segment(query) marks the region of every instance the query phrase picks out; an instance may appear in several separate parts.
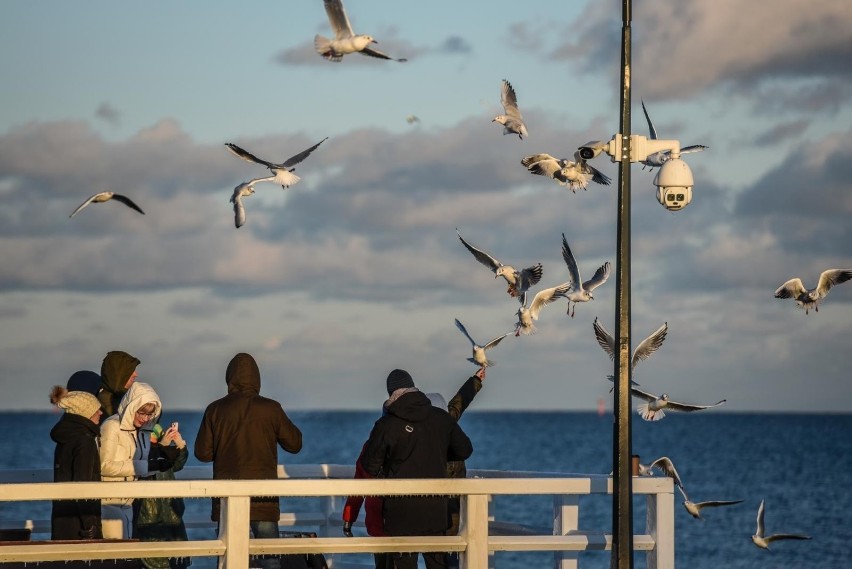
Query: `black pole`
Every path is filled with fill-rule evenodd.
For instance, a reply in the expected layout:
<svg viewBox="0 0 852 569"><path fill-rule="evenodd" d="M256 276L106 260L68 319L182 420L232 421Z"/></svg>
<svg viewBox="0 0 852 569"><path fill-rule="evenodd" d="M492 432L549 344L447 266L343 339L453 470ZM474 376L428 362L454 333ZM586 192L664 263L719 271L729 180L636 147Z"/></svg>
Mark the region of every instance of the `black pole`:
<svg viewBox="0 0 852 569"><path fill-rule="evenodd" d="M621 111L619 132L622 137L622 152L619 163L615 324L616 356L614 360L615 387L614 392L613 513L613 538L611 566L620 569L633 569L632 487L631 458L632 453L630 389L631 374L630 269L630 147L631 125L630 111L631 59L631 0L623 0L622 26L621 89Z"/></svg>

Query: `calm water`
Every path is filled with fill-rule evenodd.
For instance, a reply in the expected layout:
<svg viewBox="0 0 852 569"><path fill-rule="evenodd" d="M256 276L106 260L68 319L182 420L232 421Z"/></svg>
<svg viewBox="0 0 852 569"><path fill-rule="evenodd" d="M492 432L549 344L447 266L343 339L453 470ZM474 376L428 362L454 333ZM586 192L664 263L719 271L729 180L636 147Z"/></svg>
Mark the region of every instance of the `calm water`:
<svg viewBox="0 0 852 569"><path fill-rule="evenodd" d="M709 412L690 415L669 414L664 420L649 424L636 417L633 423L633 452L640 455L644 464L664 454L673 460L693 501L744 499L744 503L732 507L704 509L704 522L691 518L676 499L676 566L689 569L775 567L839 568L852 566L852 415L729 414ZM610 473L612 458L612 419L591 413L489 413L473 411L463 416L462 425L474 442L475 452L467 464L472 468L557 471L576 473ZM295 412L290 415L304 432L304 450L298 455L280 454L283 462L352 464L377 415L363 412ZM51 468L53 445L47 434L59 416L51 413L0 413L0 468ZM551 524L551 504L549 498L498 498L494 505L497 519L545 527ZM815 540L776 542L771 552L758 550L750 541L760 500L765 498L767 533L808 533ZM610 531L611 501L605 497L581 498L580 529ZM499 554L496 561L499 568L551 567L551 554ZM30 504L27 515L0 503L0 522L26 518L49 519L49 504ZM178 419L191 447L201 414L187 411L162 418L165 423ZM582 568L608 568L609 553L595 552L581 556ZM644 526L644 499L636 498L634 532L641 533ZM191 501L189 514L208 513L207 501ZM287 510L309 509L311 504L287 504ZM636 554L636 567L644 567L644 554Z"/></svg>

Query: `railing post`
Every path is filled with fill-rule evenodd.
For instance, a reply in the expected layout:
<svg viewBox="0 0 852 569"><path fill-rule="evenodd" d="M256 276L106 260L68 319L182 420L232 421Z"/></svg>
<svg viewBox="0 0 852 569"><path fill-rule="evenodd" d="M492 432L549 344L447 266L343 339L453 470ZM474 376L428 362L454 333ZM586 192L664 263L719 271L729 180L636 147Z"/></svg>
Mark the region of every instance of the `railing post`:
<svg viewBox="0 0 852 569"><path fill-rule="evenodd" d="M674 569L675 565L674 520L674 494L672 485L672 491L652 494L647 495L646 522L646 532L654 538L655 548L647 553L647 569Z"/></svg>
<svg viewBox="0 0 852 569"><path fill-rule="evenodd" d="M553 535L565 535L579 528L579 495L555 495L553 498L554 512L553 527ZM578 569L579 552L560 552L558 551L554 553L554 567L557 569Z"/></svg>
<svg viewBox="0 0 852 569"><path fill-rule="evenodd" d="M487 569L489 560L488 539L488 494L462 496L461 520L459 534L463 536L466 542L466 548L461 557L461 569Z"/></svg>
<svg viewBox="0 0 852 569"><path fill-rule="evenodd" d="M219 559L219 569L248 569L249 563L249 545L248 541L250 532L249 524L250 518L250 497L223 497L221 499L219 537L225 544L226 549L225 554Z"/></svg>

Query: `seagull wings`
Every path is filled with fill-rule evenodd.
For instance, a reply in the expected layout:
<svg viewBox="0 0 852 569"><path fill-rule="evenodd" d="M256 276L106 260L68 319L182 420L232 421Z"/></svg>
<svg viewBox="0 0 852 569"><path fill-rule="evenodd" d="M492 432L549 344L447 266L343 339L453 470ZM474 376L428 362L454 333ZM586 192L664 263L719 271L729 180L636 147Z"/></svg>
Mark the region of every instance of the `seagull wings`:
<svg viewBox="0 0 852 569"><path fill-rule="evenodd" d="M519 121L522 121L522 116L518 108L517 99L514 89L508 81L504 79L502 83L501 92L501 101L506 115Z"/></svg>
<svg viewBox="0 0 852 569"><path fill-rule="evenodd" d="M821 297L825 297L833 285L837 285L852 279L852 269L829 269L821 273L816 289L817 294Z"/></svg>
<svg viewBox="0 0 852 569"><path fill-rule="evenodd" d="M259 158L233 143L225 143L226 147L233 153L244 160L264 165L270 169L280 169L289 168L301 162L305 159L329 137L326 137L318 143L278 164L273 163Z"/></svg>
<svg viewBox="0 0 852 569"><path fill-rule="evenodd" d="M467 241L465 241L457 230L458 237L462 243L474 256L479 262L494 272L500 267L504 264L487 253L470 245Z"/></svg>
<svg viewBox="0 0 852 569"><path fill-rule="evenodd" d="M352 37L354 33L341 0L324 0L324 6L331 26L335 34L335 39L342 39Z"/></svg>
<svg viewBox="0 0 852 569"><path fill-rule="evenodd" d="M567 282L560 285L539 291L534 297L529 309L530 314L533 319L537 320L542 309L556 300L561 297L565 297L571 286L571 282Z"/></svg>

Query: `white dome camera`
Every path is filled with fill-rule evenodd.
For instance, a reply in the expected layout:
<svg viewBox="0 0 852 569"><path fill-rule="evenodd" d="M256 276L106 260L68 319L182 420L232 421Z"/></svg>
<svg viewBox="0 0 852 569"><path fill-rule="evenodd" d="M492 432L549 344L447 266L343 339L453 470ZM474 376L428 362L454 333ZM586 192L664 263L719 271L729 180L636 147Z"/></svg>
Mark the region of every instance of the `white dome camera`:
<svg viewBox="0 0 852 569"><path fill-rule="evenodd" d="M672 157L663 163L655 177L653 183L658 187L657 198L660 204L670 211L677 211L682 209L691 202L694 182L693 175L688 165L677 155L672 154Z"/></svg>

